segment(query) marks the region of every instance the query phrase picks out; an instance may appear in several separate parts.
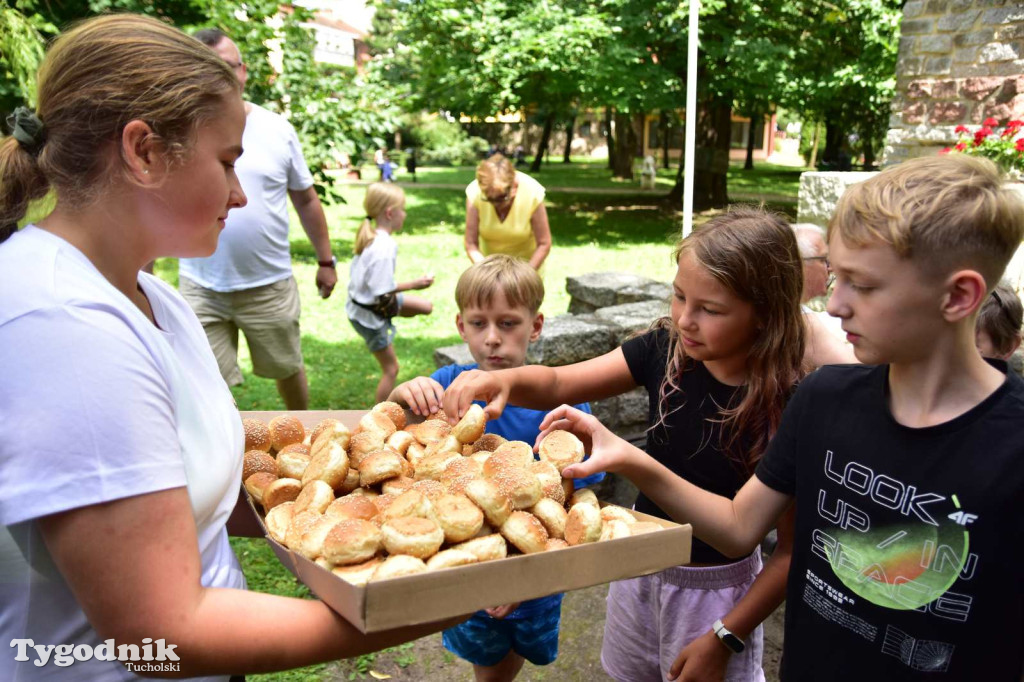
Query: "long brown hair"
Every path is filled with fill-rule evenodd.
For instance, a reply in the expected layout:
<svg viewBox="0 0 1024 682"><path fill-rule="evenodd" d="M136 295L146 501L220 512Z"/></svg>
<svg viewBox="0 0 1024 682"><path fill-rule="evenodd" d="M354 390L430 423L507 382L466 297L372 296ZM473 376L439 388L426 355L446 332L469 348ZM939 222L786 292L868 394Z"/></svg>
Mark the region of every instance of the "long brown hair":
<svg viewBox="0 0 1024 682"><path fill-rule="evenodd" d="M123 13L88 19L56 38L39 69L37 116L44 128L32 149L24 146L13 137L0 139L0 227L11 228L24 217L30 203L44 198L52 188L60 204L83 207L95 199L123 169L112 156L124 127L134 119L148 123L174 162L181 163L189 157L198 128L220 111L224 96L240 96L240 85L231 70L212 50L175 28L157 20Z"/></svg>
<svg viewBox="0 0 1024 682"><path fill-rule="evenodd" d="M688 252L717 280L741 299L752 304L759 332L748 353L746 389L739 403L721 407L721 450L751 473L778 428L786 401L802 376L802 364L805 342L805 327L801 316L800 299L803 285L802 266L795 236L787 221L779 215L755 208L739 207L713 219L681 241L675 249L675 261ZM659 394L659 424L664 423L669 395L680 391L681 374L690 368L684 346L679 341L679 333L675 320L663 318L654 325L668 330L669 338L665 376ZM739 447L748 448L746 452L738 452Z"/></svg>

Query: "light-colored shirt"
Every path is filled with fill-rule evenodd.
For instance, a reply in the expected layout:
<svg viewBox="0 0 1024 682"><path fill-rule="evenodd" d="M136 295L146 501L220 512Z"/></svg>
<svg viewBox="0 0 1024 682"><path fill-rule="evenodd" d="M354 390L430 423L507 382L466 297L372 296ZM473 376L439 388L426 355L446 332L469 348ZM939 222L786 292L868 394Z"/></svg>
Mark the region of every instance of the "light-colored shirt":
<svg viewBox="0 0 1024 682"><path fill-rule="evenodd" d="M234 167L247 198L247 206L230 210L215 253L208 257L179 260L179 273L202 287L220 292L238 291L267 285L286 279L292 275L289 235L288 190L305 190L312 186L313 179L304 159L300 142L292 125L281 116L253 104L246 119L242 142L244 151Z"/></svg>
<svg viewBox="0 0 1024 682"><path fill-rule="evenodd" d="M379 329L387 325L387 320L353 303L353 299L367 305L372 305L379 295L394 291L395 287L394 273L397 259L397 243L389 233L382 229L376 229L374 241L359 254L355 255L350 265L350 273L346 311L348 318L369 329Z"/></svg>
<svg viewBox="0 0 1024 682"><path fill-rule="evenodd" d="M187 488L196 527L203 586L245 588L244 577L229 545L225 526L238 498L244 437L239 416L198 319L177 292L156 277L140 272L138 283L150 302L158 327L104 278L82 252L51 233L29 225L0 246L0 310L0 514L0 680L138 680L117 661L76 661L71 668L34 665L35 655L29 648L30 662L17 662L11 640L30 638L38 645L102 644L42 541L37 519L51 514L173 488Z"/></svg>
<svg viewBox="0 0 1024 682"><path fill-rule="evenodd" d="M517 171L516 178L518 185L509 213L504 220L500 219L493 205L483 199L478 181L474 180L466 189L467 199L477 208L479 216L479 244L481 252L485 255L498 253L508 255L529 261L537 247L531 221L533 214L543 202L545 195L545 188L538 182L529 176Z"/></svg>

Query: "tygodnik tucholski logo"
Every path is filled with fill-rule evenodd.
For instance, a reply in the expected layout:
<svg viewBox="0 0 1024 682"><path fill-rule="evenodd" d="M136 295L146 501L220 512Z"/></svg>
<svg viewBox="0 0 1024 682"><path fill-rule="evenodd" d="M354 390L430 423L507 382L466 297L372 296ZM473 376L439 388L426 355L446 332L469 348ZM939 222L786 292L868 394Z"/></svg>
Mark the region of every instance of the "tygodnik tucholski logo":
<svg viewBox="0 0 1024 682"><path fill-rule="evenodd" d="M94 659L102 661L120 661L130 672L180 672L180 659L175 650L177 645L168 645L164 639L143 638L141 646L136 644L115 644L115 640L109 638L96 647L85 644L37 644L31 639L13 639L9 646L16 649L15 660L21 662L31 661L34 666L41 667L51 664L60 667L68 667L77 662L84 662Z"/></svg>

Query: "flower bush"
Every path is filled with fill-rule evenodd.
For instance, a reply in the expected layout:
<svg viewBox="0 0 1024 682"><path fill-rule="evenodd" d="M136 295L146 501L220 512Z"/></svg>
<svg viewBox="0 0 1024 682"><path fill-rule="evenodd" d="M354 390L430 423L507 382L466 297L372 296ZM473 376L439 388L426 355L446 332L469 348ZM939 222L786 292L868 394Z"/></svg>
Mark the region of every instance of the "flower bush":
<svg viewBox="0 0 1024 682"><path fill-rule="evenodd" d="M961 125L956 127L955 132L961 135L959 142L953 147L944 148L943 153L963 153L987 158L995 162L1014 178L1020 180L1024 175L1024 120L1011 120L1001 130L998 126L998 121L993 118L987 118L979 129L972 132L967 126Z"/></svg>

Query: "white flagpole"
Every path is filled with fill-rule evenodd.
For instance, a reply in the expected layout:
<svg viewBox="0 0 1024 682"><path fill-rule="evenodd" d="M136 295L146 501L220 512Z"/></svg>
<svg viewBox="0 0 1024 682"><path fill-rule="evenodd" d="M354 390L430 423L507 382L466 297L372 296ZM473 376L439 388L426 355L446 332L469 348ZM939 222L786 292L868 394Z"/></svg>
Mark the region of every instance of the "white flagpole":
<svg viewBox="0 0 1024 682"><path fill-rule="evenodd" d="M698 21L700 6L699 0L689 0L688 49L687 68L685 123L684 171L683 224L682 233L685 238L692 231L693 215L693 195L696 110L698 39Z"/></svg>

